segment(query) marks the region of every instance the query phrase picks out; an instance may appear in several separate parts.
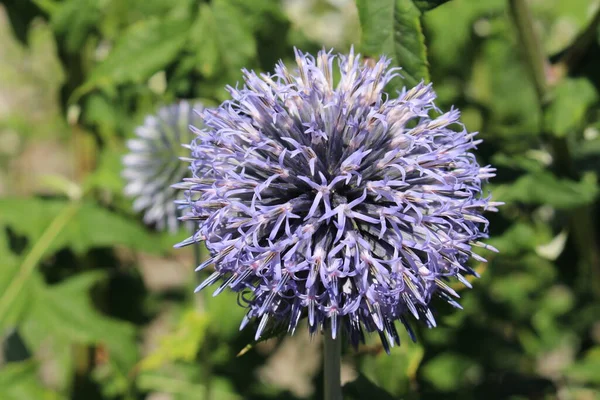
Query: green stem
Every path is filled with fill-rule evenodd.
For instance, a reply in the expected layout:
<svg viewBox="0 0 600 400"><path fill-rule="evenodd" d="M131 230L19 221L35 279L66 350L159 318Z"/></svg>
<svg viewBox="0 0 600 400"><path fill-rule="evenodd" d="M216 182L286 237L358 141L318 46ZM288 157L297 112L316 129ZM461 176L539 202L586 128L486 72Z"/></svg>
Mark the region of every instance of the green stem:
<svg viewBox="0 0 600 400"><path fill-rule="evenodd" d="M207 342L208 338L207 337L201 350L201 357L204 363L205 369L203 377L204 379L205 388L204 399L210 400L212 388L211 387L212 375L212 371L211 354L209 346L208 347ZM202 260L202 245L199 243L195 243L193 247L194 247L194 256L195 264L194 269L201 264ZM200 282L203 279L201 274L199 277Z"/></svg>
<svg viewBox="0 0 600 400"><path fill-rule="evenodd" d="M509 5L519 36L521 46L529 68L530 73L534 82L536 91L542 105L546 104L547 98L547 85L546 72L547 60L543 52L541 44L534 29L534 22L530 11L525 0L509 0Z"/></svg>
<svg viewBox="0 0 600 400"><path fill-rule="evenodd" d="M323 354L324 362L324 400L342 400L341 381L340 369L341 367L341 341L339 337L334 340L331 336L331 332L326 332L324 335L324 350Z"/></svg>
<svg viewBox="0 0 600 400"><path fill-rule="evenodd" d="M11 281L8 287L2 294L0 298L0 325L1 327L14 301L31 275L42 258L55 239L68 223L78 210L80 206L80 202L73 202L65 207L54 219L46 229L30 251L26 256L19 268L17 275Z"/></svg>
<svg viewBox="0 0 600 400"><path fill-rule="evenodd" d="M573 234L574 242L577 249L581 265L581 270L578 282L580 287L600 297L600 254L597 244L597 239L592 206L583 206L571 211L569 226ZM547 60L542 51L542 46L534 29L534 21L525 0L509 0L510 9L518 32L523 53L526 59L538 96L542 117L550 102L546 72ZM549 131L549 140L556 166L559 174L575 180L580 179L571 155L569 143L566 137L558 137ZM600 22L600 14L597 14L592 22L592 27Z"/></svg>

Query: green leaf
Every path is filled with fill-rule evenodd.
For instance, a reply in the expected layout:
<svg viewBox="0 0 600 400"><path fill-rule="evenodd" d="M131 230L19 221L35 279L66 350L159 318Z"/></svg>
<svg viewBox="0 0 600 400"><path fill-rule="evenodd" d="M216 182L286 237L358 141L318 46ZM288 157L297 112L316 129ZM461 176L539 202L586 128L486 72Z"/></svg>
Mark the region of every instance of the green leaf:
<svg viewBox="0 0 600 400"><path fill-rule="evenodd" d="M33 294L28 311L20 325L19 329L28 347L39 353L43 350L50 353L48 361L52 364L60 384L64 387L68 385L72 359L71 344L75 343L101 346L107 350L107 364L124 376L133 368L137 359L136 332L134 326L127 322L116 320L102 314L94 307L90 297L90 288L106 276L102 271L82 273L57 285L48 285L43 282L43 278L37 272L31 277Z"/></svg>
<svg viewBox="0 0 600 400"><path fill-rule="evenodd" d="M540 300L543 300L543 296L556 280L557 274L557 266L533 253L520 254L519 257L505 257L501 255L493 260L488 271L484 277L486 290L488 298L507 312L505 319L516 325L525 324L524 328L530 329L532 315L541 309ZM478 311L483 314L484 309Z"/></svg>
<svg viewBox="0 0 600 400"><path fill-rule="evenodd" d="M135 331L132 325L126 322L115 320L103 315L95 309L90 298L90 288L106 276L102 271L81 273L59 284L53 285L46 285L39 275L33 275L36 287L32 305L27 315L27 320L24 325L25 336L32 346L36 347L42 344L46 335L55 335L76 342L88 344L104 344L114 350L114 356L124 358L129 354L135 353L135 349L129 349L124 345L134 339Z"/></svg>
<svg viewBox="0 0 600 400"><path fill-rule="evenodd" d="M370 380L394 396L400 396L408 391L410 386L410 382L416 380L416 374L424 355L424 350L422 346L411 342L407 333L400 331L401 342L401 346L392 348L389 355L384 352L383 349L376 354L363 359L358 370ZM379 338L373 337L373 345L380 347Z"/></svg>
<svg viewBox="0 0 600 400"><path fill-rule="evenodd" d="M445 6L424 14L423 24L431 34L427 36L428 53L432 74L440 74L435 83L439 93L440 86L448 82L448 72L461 76L469 72L466 67L472 68L472 65L468 63L469 51L473 49L476 44L473 37L474 25L477 20L484 21L489 27L490 23L488 16L500 13L505 8L506 0L498 0L474 1L468 0L454 0ZM461 83L467 78L461 78ZM453 84L459 84L455 80Z"/></svg>
<svg viewBox="0 0 600 400"><path fill-rule="evenodd" d="M74 52L82 47L88 34L92 31L94 27L100 20L102 16L101 11L101 6L107 3L94 0L69 0L58 3L51 15L51 23L54 30L62 36L64 45L68 51Z"/></svg>
<svg viewBox="0 0 600 400"><path fill-rule="evenodd" d="M429 81L429 75L425 41L420 19L422 13L411 0L356 0L362 32L361 52L367 56L374 57L385 55L392 58L394 64L402 67L402 82L391 82L396 89L402 85L413 86L422 80Z"/></svg>
<svg viewBox="0 0 600 400"><path fill-rule="evenodd" d="M45 251L45 255L66 247L81 254L95 247L107 247L119 245L142 251L155 252L160 251L159 241L136 223L92 203L83 203L66 225L56 236ZM31 242L35 242L50 223L69 203L64 201L52 200L44 200L36 198L6 198L0 200L0 225L10 226L14 230L22 235L26 235Z"/></svg>
<svg viewBox="0 0 600 400"><path fill-rule="evenodd" d="M218 37L222 60L226 67L233 69L240 69L244 67L249 67L245 64L256 55L256 44L250 28L245 21L245 17L240 10L226 0L216 0L212 2L214 20L221 33Z"/></svg>
<svg viewBox="0 0 600 400"><path fill-rule="evenodd" d="M541 120L542 116L537 101L537 96L526 67L522 60L520 53L515 51L518 45L518 39L515 34L514 27L509 18L502 17L491 19L479 19L486 21L489 38L483 42L472 57L477 57L471 67L473 68L471 81L465 94L475 102L480 104L489 110L489 115L486 119L486 131L493 132L496 136L511 139L502 141L502 145L512 154L522 152L524 148L533 147L537 140L536 135L540 134ZM502 15L502 8L492 7L496 2L491 0L487 2L477 2L490 6L488 13L497 13ZM450 47L451 50L467 53L472 50L468 48L458 48ZM459 63L465 61L460 57L455 61ZM437 51L444 51L440 46ZM524 143L527 138L531 141ZM476 46L475 42L469 45ZM500 3L506 4L504 0Z"/></svg>
<svg viewBox="0 0 600 400"><path fill-rule="evenodd" d="M121 84L131 82L141 82L149 78L155 73L164 68L174 60L176 56L183 47L188 36L189 20L178 18L161 19L157 18L150 18L130 26L117 41L105 60L95 67L84 84L77 89L73 95L74 100L94 89L99 87L110 90Z"/></svg>
<svg viewBox="0 0 600 400"><path fill-rule="evenodd" d="M82 253L93 247L108 247L118 245L124 246L132 249L154 253L161 251L157 247L159 241L136 223L96 205L91 203L87 203L82 206L80 211L73 222L69 225L69 229L64 232L63 242L77 252Z"/></svg>
<svg viewBox="0 0 600 400"><path fill-rule="evenodd" d="M126 118L123 111L120 107L101 93L93 93L85 99L83 118L86 124L95 126L102 138L107 143L113 141L119 129L126 131L124 124ZM100 157L108 157L107 153L113 156L114 152L104 151ZM119 178L118 173L116 178Z"/></svg>
<svg viewBox="0 0 600 400"><path fill-rule="evenodd" d="M140 362L139 367L143 370L153 370L159 368L168 362L183 361L192 362L196 357L199 350L203 345L209 326L210 318L208 314L200 314L194 309L184 311L180 321L176 329L171 333L162 338L157 349L151 353Z"/></svg>
<svg viewBox="0 0 600 400"><path fill-rule="evenodd" d="M550 228L544 224L533 225L522 222L517 222L510 226L503 234L493 237L485 242L500 250L503 256L516 256L526 252L535 252L536 247L544 244L548 242L552 239L552 233Z"/></svg>
<svg viewBox="0 0 600 400"><path fill-rule="evenodd" d="M219 67L224 68L226 75L229 79L236 79L241 76L239 71L243 68L252 68L251 64L256 55L256 44L251 27L246 20L246 17L236 5L227 0L215 0L209 4L201 4L199 12L199 16L192 29L190 49L194 51L200 72L209 77L215 76ZM230 85L236 83L229 80Z"/></svg>
<svg viewBox="0 0 600 400"><path fill-rule="evenodd" d="M449 1L450 0L413 0L415 4L419 9L423 11L427 11L435 8Z"/></svg>
<svg viewBox="0 0 600 400"><path fill-rule="evenodd" d="M506 169L521 170L531 173L537 173L542 172L547 168L542 161L547 160L551 160L551 155L547 152L540 150L529 150L525 155L517 154L509 154L502 152L497 152L492 159L492 163L496 168L501 167Z"/></svg>
<svg viewBox="0 0 600 400"><path fill-rule="evenodd" d="M499 185L492 189L494 197L508 203L515 202L537 205L549 205L559 209L570 209L592 203L597 198L598 192L598 186L596 181L596 177L592 174L586 174L580 182L571 180L558 178L550 173L544 172L540 173L528 174L521 177L511 184Z"/></svg>
<svg viewBox="0 0 600 400"><path fill-rule="evenodd" d="M566 313L571 311L575 305L575 300L574 293L565 285L560 284L550 287L544 294L544 299L542 303L543 311L555 318Z"/></svg>
<svg viewBox="0 0 600 400"><path fill-rule="evenodd" d="M171 394L174 400L200 400L205 399L206 387L198 382L202 374L201 366L195 364L190 365L175 365L160 371L146 371L141 373L137 383L142 390ZM239 400L244 398L236 393L231 381L212 375L211 380L210 398L216 400Z"/></svg>
<svg viewBox="0 0 600 400"><path fill-rule="evenodd" d="M105 151L100 154L97 169L86 178L85 185L86 189L95 189L115 195L116 199L113 200L113 205L131 208L130 198L121 200L117 196L123 193L123 188L125 183L124 179L120 176L123 166L122 159L123 153L116 151Z"/></svg>
<svg viewBox="0 0 600 400"><path fill-rule="evenodd" d="M587 78L570 78L563 81L554 89L554 99L550 104L544 116L544 122L546 131L550 132L559 137L564 137L568 134L580 129L584 126L585 119L584 118L589 107L598 101L598 94L593 84Z"/></svg>
<svg viewBox="0 0 600 400"><path fill-rule="evenodd" d="M35 363L28 361L16 363L9 363L0 368L0 397L4 400L30 400L34 399L39 400L66 400L66 397L43 387L38 378L38 369Z"/></svg>
<svg viewBox="0 0 600 400"><path fill-rule="evenodd" d="M218 37L216 36L217 28L211 7L207 4L201 4L198 16L191 29L191 43L189 47L194 49L196 63L198 69L205 77L209 78L215 75L218 70L220 53Z"/></svg>
<svg viewBox="0 0 600 400"><path fill-rule="evenodd" d="M571 379L578 382L600 385L600 346L596 346L589 350L586 354L583 360L576 363L567 368L566 374Z"/></svg>
<svg viewBox="0 0 600 400"><path fill-rule="evenodd" d="M445 392L455 390L459 388L469 380L476 380L477 376L481 373L480 369L469 359L459 354L447 352L440 355L429 361L422 369L422 374L424 379L429 382L440 391Z"/></svg>
<svg viewBox="0 0 600 400"><path fill-rule="evenodd" d="M566 50L566 48L581 45L575 41L580 40L587 24L592 25L594 16L593 7L595 5L588 0L573 0L566 2L558 0L552 0L548 1L537 1L530 3L531 8L534 15L538 16L538 26L540 35L546 54L555 54Z"/></svg>
<svg viewBox="0 0 600 400"><path fill-rule="evenodd" d="M211 324L210 329L219 337L225 340L233 339L239 332L239 327L243 317L246 313L246 309L239 307L231 307L237 304L237 294L229 290L225 291L217 296L213 296L211 292L207 290L204 293L204 299L206 310L212 322L219 322Z"/></svg>
<svg viewBox="0 0 600 400"><path fill-rule="evenodd" d="M0 299L11 283L19 273L21 260L17 255L12 252L9 246L9 237L5 228L0 226ZM7 315L0 317L0 335L4 334L4 328L8 326L10 327L14 326L22 314L30 304L29 300L31 293L29 286L30 282L26 281L23 288L19 292L19 296L7 308Z"/></svg>
<svg viewBox="0 0 600 400"><path fill-rule="evenodd" d="M23 259L18 261L8 257L0 275L0 326L10 323L14 320L16 313L28 304L24 299L32 295L28 289L37 264L50 254L62 248L70 248L79 253L83 253L92 248L122 245L135 249L153 252L161 248L159 240L128 220L112 213L91 203L85 203L57 201L46 201L34 198L22 199L9 198L0 200L0 229L5 230L8 226L16 235L24 235ZM10 253L10 249L6 248L4 253Z"/></svg>
<svg viewBox="0 0 600 400"><path fill-rule="evenodd" d="M0 7L0 105L0 133L14 131L19 138L36 137L63 137L69 132L62 116L62 111L59 99L65 76L52 30L42 20L36 19L30 23L26 39L28 46L24 46L15 36L8 16L4 7Z"/></svg>

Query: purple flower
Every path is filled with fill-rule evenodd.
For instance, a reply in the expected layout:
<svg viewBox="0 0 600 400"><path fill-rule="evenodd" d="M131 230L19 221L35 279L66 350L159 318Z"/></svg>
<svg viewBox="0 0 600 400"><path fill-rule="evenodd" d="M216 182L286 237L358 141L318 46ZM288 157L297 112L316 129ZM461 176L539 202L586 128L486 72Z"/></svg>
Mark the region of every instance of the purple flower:
<svg viewBox="0 0 600 400"><path fill-rule="evenodd" d="M167 229L172 232L176 231L178 227L178 211L174 201L178 196L179 192L170 186L171 182L181 180L188 175L189 169L180 161L180 157L188 152L181 143L189 144L194 136L191 132L189 127L192 123L197 126L202 123L198 113L194 111L192 105L184 100L176 104L170 105L159 109L157 115L147 116L143 125L136 128L135 133L137 138L126 141L129 152L122 159L124 167L122 174L127 181L124 191L125 195L134 198L133 207L135 211L144 211L144 222L148 224L155 224L158 230ZM196 105L196 110L201 110L201 105Z"/></svg>
<svg viewBox="0 0 600 400"><path fill-rule="evenodd" d="M486 210L495 211L498 204L481 195L481 183L494 175L494 168L480 167L471 151L480 142L460 124L458 109L443 113L434 105L435 94L430 86L422 83L389 99L383 88L398 72L385 57L374 63L364 63L358 55L336 56L321 51L316 58L296 51L297 70L292 72L280 63L272 75L244 71L245 87L228 89L233 99L203 113L205 130L193 130L197 136L191 145L193 177L176 186L185 189L187 211L182 219L198 221L197 233L177 246L204 240L212 256L198 270L214 264L215 272L198 287L197 291L219 281L215 295L227 288L239 293L239 302L249 310L241 325L258 319L257 340L267 327L282 325L293 333L300 319L307 316L310 332L327 329L334 338L341 328L355 346L364 339L363 331L378 332L386 349L400 341L394 323L399 320L412 335L407 316L423 320L429 326L436 325L429 303L435 295L458 307L456 292L446 284L452 277L470 286L464 276L477 274L466 264L469 259L486 261L471 251L474 246L487 247L478 240L486 237L488 222L481 214Z"/></svg>

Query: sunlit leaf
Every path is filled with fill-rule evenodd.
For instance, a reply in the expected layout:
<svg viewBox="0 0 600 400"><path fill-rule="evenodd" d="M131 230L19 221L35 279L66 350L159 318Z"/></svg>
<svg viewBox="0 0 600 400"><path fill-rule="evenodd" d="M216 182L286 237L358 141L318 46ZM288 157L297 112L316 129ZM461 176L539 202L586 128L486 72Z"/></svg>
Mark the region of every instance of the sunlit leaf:
<svg viewBox="0 0 600 400"><path fill-rule="evenodd" d="M156 238L150 234L137 223L107 210L92 203L83 203L61 231L53 239L46 250L46 254L59 249L67 247L77 252L82 253L94 247L100 247L121 245L134 249L152 252L159 250L156 246L158 242ZM9 226L16 232L26 236L33 242L38 239L40 234L63 209L68 206L67 202L55 200L45 200L34 198L5 198L0 200L0 225Z"/></svg>
<svg viewBox="0 0 600 400"><path fill-rule="evenodd" d="M45 388L39 380L37 367L35 363L30 361L6 364L0 367L0 397L4 400L30 400L34 399L38 400L65 400L68 398L46 388Z"/></svg>
<svg viewBox="0 0 600 400"><path fill-rule="evenodd" d="M140 362L139 367L142 370L153 370L159 368L168 362L183 361L192 362L195 358L199 350L202 346L208 330L210 318L208 314L201 314L194 310L188 310L183 313L180 321L176 329L168 335L161 338L158 348Z"/></svg>
<svg viewBox="0 0 600 400"><path fill-rule="evenodd" d="M107 57L98 65L92 71L84 84L78 88L74 95L74 100L98 87L112 90L118 85L129 82L140 82L151 77L155 73L174 61L174 58L184 45L188 35L189 23L188 19L174 18L166 19L150 18L130 26L117 41Z"/></svg>
<svg viewBox="0 0 600 400"><path fill-rule="evenodd" d="M589 350L581 361L572 365L567 368L567 375L569 378L579 382L585 383L600 384L600 347L596 346Z"/></svg>
<svg viewBox="0 0 600 400"><path fill-rule="evenodd" d="M421 12L411 0L356 0L361 24L362 36L360 49L366 56L375 57L385 55L392 58L395 65L402 67L402 85L413 86L422 80L429 81L429 75L425 41L420 20ZM396 80L395 87L400 86L400 80Z"/></svg>

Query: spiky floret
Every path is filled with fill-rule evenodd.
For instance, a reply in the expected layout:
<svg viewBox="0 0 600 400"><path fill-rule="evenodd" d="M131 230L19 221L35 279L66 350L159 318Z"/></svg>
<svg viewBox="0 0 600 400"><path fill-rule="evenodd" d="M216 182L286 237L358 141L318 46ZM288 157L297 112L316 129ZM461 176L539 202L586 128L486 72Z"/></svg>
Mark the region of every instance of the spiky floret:
<svg viewBox="0 0 600 400"><path fill-rule="evenodd" d="M431 326L436 324L428 303L435 294L456 307L458 294L445 283L453 277L468 285L465 274L477 275L466 264L469 259L484 260L471 251L486 234L488 222L481 214L486 210L495 211L496 204L481 195L481 182L494 175L494 168L480 167L471 151L480 142L460 124L458 110L442 113L435 105L433 87L422 83L389 99L383 87L398 74L385 57L376 62L363 62L359 55L336 56L321 51L316 58L296 51L297 71L291 72L280 62L273 75L244 71L245 86L241 89L229 88L232 98L216 109L202 113L206 128L198 131L191 147L193 177L177 186L187 192L185 220L198 221L198 233L178 245L183 246L203 240L213 256L197 269L214 264L215 272L199 286L198 290L220 281L215 295L227 288L239 293L240 303L249 309L241 327L254 319L258 319L257 340L269 324L283 324L293 333L300 319L306 315L311 333L326 327L334 338L341 326L355 346L364 339L363 330L379 333L386 349L400 340L394 322L401 321L413 336L406 317L411 314ZM334 64L337 60L340 79L335 83Z"/></svg>
<svg viewBox="0 0 600 400"><path fill-rule="evenodd" d="M160 108L156 115L150 115L145 118L144 124L136 128L135 132L136 138L127 141L128 152L122 159L124 167L122 174L127 181L124 191L125 195L134 198L133 207L135 211L144 211L144 222L148 224L155 224L158 230L167 229L172 232L177 230L179 213L174 202L180 193L171 187L172 183L184 179L189 173L189 168L180 162L180 156L187 153L184 147L188 147L194 136L189 129L190 125L200 126L202 122L198 112L203 108L198 104L193 106L185 100L178 103ZM183 148L182 143L186 144Z"/></svg>

